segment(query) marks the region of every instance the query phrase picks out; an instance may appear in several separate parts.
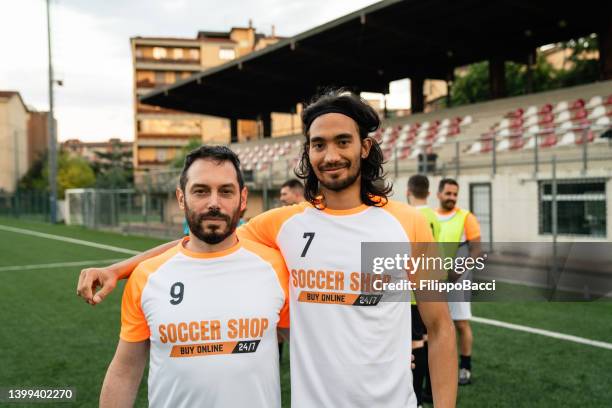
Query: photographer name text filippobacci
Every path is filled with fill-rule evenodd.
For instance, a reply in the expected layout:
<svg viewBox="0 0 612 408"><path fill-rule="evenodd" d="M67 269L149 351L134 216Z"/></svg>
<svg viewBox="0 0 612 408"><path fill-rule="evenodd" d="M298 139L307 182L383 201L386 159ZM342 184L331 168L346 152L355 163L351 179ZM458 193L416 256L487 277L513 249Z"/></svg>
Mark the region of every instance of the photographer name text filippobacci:
<svg viewBox="0 0 612 408"><path fill-rule="evenodd" d="M377 291L404 291L408 290L415 291L435 291L448 293L454 291L477 291L494 292L496 289L496 281L494 280L487 282L477 282L465 279L458 282L447 282L436 280L421 280L418 282L413 282L405 279L395 282L385 282L378 280L373 282L373 289Z"/></svg>

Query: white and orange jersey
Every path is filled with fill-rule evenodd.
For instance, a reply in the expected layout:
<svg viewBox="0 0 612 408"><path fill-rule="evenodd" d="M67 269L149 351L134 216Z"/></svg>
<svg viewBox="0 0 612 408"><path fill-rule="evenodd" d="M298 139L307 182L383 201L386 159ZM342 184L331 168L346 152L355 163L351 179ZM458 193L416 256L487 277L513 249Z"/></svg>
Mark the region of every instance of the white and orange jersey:
<svg viewBox="0 0 612 408"><path fill-rule="evenodd" d="M412 390L411 357L411 315L410 302L380 302L369 306L357 305L362 284L361 263L361 242L433 242L431 230L422 214L410 206L390 200L384 207L371 207L364 205L348 210L319 210L306 203L271 210L252 219L237 231L240 237L252 239L281 251L290 273L291 349L291 389L292 407L416 407L416 399Z"/></svg>
<svg viewBox="0 0 612 408"><path fill-rule="evenodd" d="M283 260L278 251L253 242L242 240L230 249L215 253L194 253L183 247L186 240L161 255L141 263L132 274L125 287L122 303L122 321L120 338L129 342L150 341L150 361L148 383L149 405L153 407L239 407L280 407L280 384L276 328L289 326L288 296L287 291L288 274Z"/></svg>

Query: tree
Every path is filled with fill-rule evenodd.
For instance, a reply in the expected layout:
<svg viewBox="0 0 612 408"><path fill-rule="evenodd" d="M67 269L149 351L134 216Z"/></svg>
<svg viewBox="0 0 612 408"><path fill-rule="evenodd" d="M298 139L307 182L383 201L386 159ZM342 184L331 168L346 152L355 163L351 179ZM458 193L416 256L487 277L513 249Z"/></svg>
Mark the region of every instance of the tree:
<svg viewBox="0 0 612 408"><path fill-rule="evenodd" d="M132 153L129 151L124 151L121 146L121 142L117 140L111 140L111 150L108 152L95 152L96 160L93 164L93 168L96 175L96 188L125 188L130 187L133 183L133 170Z"/></svg>
<svg viewBox="0 0 612 408"><path fill-rule="evenodd" d="M571 50L567 65L560 69L556 69L549 63L544 55L538 55L535 65L532 69L532 92L538 92L597 81L599 73L598 61L592 58L594 52L598 49L596 36L592 36L557 44L558 48ZM453 106L479 102L490 99L489 86L489 69L487 60L470 65L464 75L458 75L451 89L451 102ZM506 92L509 97L527 93L527 69L526 65L513 62L506 62L505 67Z"/></svg>
<svg viewBox="0 0 612 408"><path fill-rule="evenodd" d="M87 161L80 157L71 157L66 151L60 151L58 157L57 185L58 189L58 198L63 199L65 194L65 190L71 188L82 188L91 187L95 184L96 178L93 170ZM22 189L45 191L49 191L48 176L49 174L47 156L45 153L36 161L20 181L19 186Z"/></svg>
<svg viewBox="0 0 612 408"><path fill-rule="evenodd" d="M183 167L185 159L188 153L195 149L199 148L202 144L202 140L195 138L189 140L188 144L181 149L174 159L171 165L174 169L175 168L179 169Z"/></svg>
<svg viewBox="0 0 612 408"><path fill-rule="evenodd" d="M86 160L80 157L71 157L67 152L61 152L58 158L58 170L57 174L58 194L58 198L63 199L65 194L65 189L76 188L85 188L94 186L96 180L94 172L92 168ZM48 166L44 173L46 179L48 176Z"/></svg>

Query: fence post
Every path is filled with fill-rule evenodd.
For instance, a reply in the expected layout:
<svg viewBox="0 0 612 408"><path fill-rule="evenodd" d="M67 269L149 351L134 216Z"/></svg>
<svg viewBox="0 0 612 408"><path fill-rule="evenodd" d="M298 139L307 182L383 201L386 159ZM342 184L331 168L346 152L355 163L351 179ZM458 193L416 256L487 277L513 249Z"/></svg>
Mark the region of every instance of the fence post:
<svg viewBox="0 0 612 408"><path fill-rule="evenodd" d="M492 144L492 175L494 176L496 173L496 134L493 135Z"/></svg>
<svg viewBox="0 0 612 408"><path fill-rule="evenodd" d="M395 179L397 179L399 175L399 164L398 151L397 147L394 147L394 154L393 152L394 158L394 173Z"/></svg>
<svg viewBox="0 0 612 408"><path fill-rule="evenodd" d="M538 156L539 150L538 133L535 133L534 136L535 143L534 148L534 175L537 175L539 171L539 158Z"/></svg>
<svg viewBox="0 0 612 408"><path fill-rule="evenodd" d="M455 176L456 180L459 176L460 169L459 171L460 165L460 148L459 141L456 141L455 146L455 161L456 167Z"/></svg>
<svg viewBox="0 0 612 408"><path fill-rule="evenodd" d="M588 159L587 145L588 143L588 136L589 128L586 126L584 126L582 137L582 145L583 143L582 150L582 176L586 175L587 171L588 163L587 165Z"/></svg>
<svg viewBox="0 0 612 408"><path fill-rule="evenodd" d="M552 157L552 170L551 193L552 198L551 203L551 222L552 242L553 246L552 251L552 275L549 280L550 284L552 285L553 293L556 289L557 265L557 246L558 224L557 192L556 157L554 154Z"/></svg>
<svg viewBox="0 0 612 408"><path fill-rule="evenodd" d="M129 235L130 231L130 226L132 211L132 201L133 197L132 192L128 192L127 195L127 232Z"/></svg>
<svg viewBox="0 0 612 408"><path fill-rule="evenodd" d="M264 211L266 211L269 209L268 194L268 183L266 179L262 180L262 198Z"/></svg>

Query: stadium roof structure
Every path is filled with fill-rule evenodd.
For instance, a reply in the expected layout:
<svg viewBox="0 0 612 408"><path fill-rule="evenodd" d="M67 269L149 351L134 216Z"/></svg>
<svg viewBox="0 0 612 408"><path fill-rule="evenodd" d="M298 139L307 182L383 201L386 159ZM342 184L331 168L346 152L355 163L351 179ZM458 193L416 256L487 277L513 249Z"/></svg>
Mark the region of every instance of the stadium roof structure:
<svg viewBox="0 0 612 408"><path fill-rule="evenodd" d="M255 119L271 112L293 112L297 103L307 100L325 86L346 86L358 91L387 92L390 81L406 78L446 79L455 67L485 60L511 60L525 62L538 46L588 35L595 32L605 35L606 54L612 54L612 3L593 0L574 2L550 0L387 0L372 5L222 65L207 70L141 97L141 102L162 107L235 119Z"/></svg>

